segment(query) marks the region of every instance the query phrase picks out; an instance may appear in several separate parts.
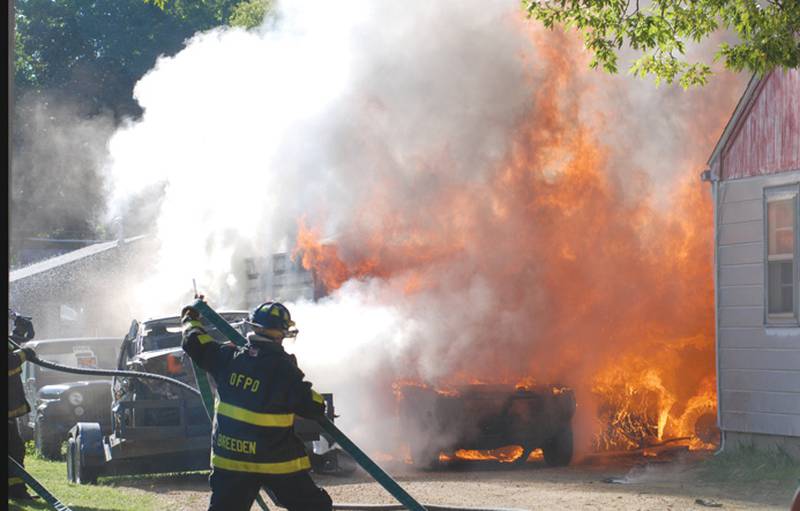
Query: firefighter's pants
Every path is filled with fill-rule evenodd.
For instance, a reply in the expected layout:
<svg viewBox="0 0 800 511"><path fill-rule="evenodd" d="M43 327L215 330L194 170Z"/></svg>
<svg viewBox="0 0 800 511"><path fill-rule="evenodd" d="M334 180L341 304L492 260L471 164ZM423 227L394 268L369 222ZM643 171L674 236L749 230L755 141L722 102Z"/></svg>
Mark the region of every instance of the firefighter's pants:
<svg viewBox="0 0 800 511"><path fill-rule="evenodd" d="M326 491L315 484L308 472L304 471L286 475L273 475L255 474L222 470L214 468L210 477L211 495L209 511L249 511L262 485L269 489L277 500L279 505L290 511L332 511L332 500Z"/></svg>
<svg viewBox="0 0 800 511"><path fill-rule="evenodd" d="M16 419L8 419L8 453L10 457L16 461L22 466L24 466L25 447L22 439L19 433L18 426ZM28 496L24 482L18 475L9 473L8 478L8 490L9 498L23 498Z"/></svg>

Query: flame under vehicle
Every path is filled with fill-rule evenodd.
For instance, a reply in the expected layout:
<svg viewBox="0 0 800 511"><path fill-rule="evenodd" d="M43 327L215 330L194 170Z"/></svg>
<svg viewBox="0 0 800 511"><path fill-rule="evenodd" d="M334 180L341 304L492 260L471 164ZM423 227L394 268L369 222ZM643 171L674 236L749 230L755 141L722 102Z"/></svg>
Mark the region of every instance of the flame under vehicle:
<svg viewBox="0 0 800 511"><path fill-rule="evenodd" d="M67 447L67 476L70 481L82 484L92 484L101 476L175 472L207 469L209 465L211 424L200 397L186 389L162 381L119 376L112 379L111 434L104 435L101 423L79 422L71 429ZM121 346L117 366L119 370L147 372L164 375L197 387L191 360L183 351L180 317L169 317L133 323ZM354 470L355 464L321 429L317 423L297 417L294 430L304 442L315 471L327 473L344 473ZM234 311L219 314L229 323L242 330L248 312ZM326 415L334 420L333 395L323 394L327 404ZM207 332L220 342L224 340L220 332L203 320Z"/></svg>
<svg viewBox="0 0 800 511"><path fill-rule="evenodd" d="M21 369L27 402L33 404L31 413L19 419L21 432L25 440L33 439L38 453L48 459L60 459L62 443L67 440L69 430L79 421L93 421L99 424L102 431L109 433L111 428L111 382L107 377L70 374L57 371L26 362ZM112 368L115 363L119 338L66 338L33 340L24 345L34 350L41 358L66 365L87 368Z"/></svg>
<svg viewBox="0 0 800 511"><path fill-rule="evenodd" d="M571 422L576 406L573 390L560 386L524 386L481 384L472 384L445 391L422 385L404 385L399 389L398 410L401 426L405 432L411 457L415 464L431 468L438 466L444 461L474 459L524 462L535 449L542 448L545 462L550 466L565 466L571 462L573 451L573 438ZM458 455L469 452L476 453L475 457ZM503 456L510 451L514 456ZM502 449L514 445L512 450Z"/></svg>

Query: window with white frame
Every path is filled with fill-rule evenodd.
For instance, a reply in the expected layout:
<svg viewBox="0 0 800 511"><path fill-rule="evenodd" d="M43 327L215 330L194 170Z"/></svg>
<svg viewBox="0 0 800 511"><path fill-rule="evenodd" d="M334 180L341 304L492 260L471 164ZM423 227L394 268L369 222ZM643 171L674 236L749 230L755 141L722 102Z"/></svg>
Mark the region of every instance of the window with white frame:
<svg viewBox="0 0 800 511"><path fill-rule="evenodd" d="M767 189L765 193L766 233L766 282L765 295L766 317L768 323L796 323L798 316L798 259L797 240L798 218L798 186Z"/></svg>

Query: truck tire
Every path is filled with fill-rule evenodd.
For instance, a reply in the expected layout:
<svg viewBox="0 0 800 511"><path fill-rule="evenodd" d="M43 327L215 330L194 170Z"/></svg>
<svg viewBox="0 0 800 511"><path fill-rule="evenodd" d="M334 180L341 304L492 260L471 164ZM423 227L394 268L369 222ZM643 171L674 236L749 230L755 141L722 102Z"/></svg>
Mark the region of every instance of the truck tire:
<svg viewBox="0 0 800 511"><path fill-rule="evenodd" d="M39 417L37 417L34 432L34 442L36 450L43 458L50 460L62 460L61 450L62 440L60 436L50 428L47 422Z"/></svg>
<svg viewBox="0 0 800 511"><path fill-rule="evenodd" d="M68 448L69 459L68 464L68 476L70 464L72 468L72 478L76 484L96 484L104 459L102 443L102 434L98 423L79 423L71 430L70 441Z"/></svg>
<svg viewBox="0 0 800 511"><path fill-rule="evenodd" d="M29 414L17 418L17 423L19 432L22 439L26 443L31 440L34 440L34 433L33 429L29 425Z"/></svg>
<svg viewBox="0 0 800 511"><path fill-rule="evenodd" d="M78 484L89 484L93 485L97 483L98 476L96 468L88 467L81 461L80 457L78 457L74 472L75 476L75 482Z"/></svg>
<svg viewBox="0 0 800 511"><path fill-rule="evenodd" d="M567 426L542 446L545 461L548 466L554 467L567 466L571 461L573 454L573 434L570 426Z"/></svg>
<svg viewBox="0 0 800 511"><path fill-rule="evenodd" d="M77 462L76 459L76 445L75 438L70 435L67 441L66 466L67 470L67 478L68 482L73 483L77 483L77 479L76 477L75 470Z"/></svg>

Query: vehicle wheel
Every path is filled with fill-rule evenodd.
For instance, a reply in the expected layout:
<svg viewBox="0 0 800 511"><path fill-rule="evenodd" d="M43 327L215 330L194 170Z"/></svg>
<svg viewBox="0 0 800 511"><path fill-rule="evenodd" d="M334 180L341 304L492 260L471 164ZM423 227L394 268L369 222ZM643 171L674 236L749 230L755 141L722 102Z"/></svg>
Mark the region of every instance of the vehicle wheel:
<svg viewBox="0 0 800 511"><path fill-rule="evenodd" d="M554 437L549 440L542 448L546 464L553 467L564 466L568 465L572 459L573 451L573 435L570 425L563 429Z"/></svg>
<svg viewBox="0 0 800 511"><path fill-rule="evenodd" d="M78 484L96 484L98 476L97 469L86 465L85 461L81 455L81 436L78 436L75 445L74 465L73 470L75 482Z"/></svg>
<svg viewBox="0 0 800 511"><path fill-rule="evenodd" d="M356 462L346 453L339 449L334 449L322 455L311 454L310 456L313 469L315 473L338 476L346 476L352 474L356 469Z"/></svg>
<svg viewBox="0 0 800 511"><path fill-rule="evenodd" d="M75 472L75 468L77 463L76 458L76 453L77 453L75 440L71 435L67 441L67 453L66 457L67 475L67 480L72 483L77 483L77 480Z"/></svg>
<svg viewBox="0 0 800 511"><path fill-rule="evenodd" d="M431 451L419 453L413 458L413 465L424 471L435 471L442 468L442 463L439 458L439 453L434 453Z"/></svg>
<svg viewBox="0 0 800 511"><path fill-rule="evenodd" d="M16 419L20 436L24 442L34 439L34 434L33 429L29 425L29 415L24 415Z"/></svg>
<svg viewBox="0 0 800 511"><path fill-rule="evenodd" d="M58 460L62 459L61 452L61 447L62 441L59 435L51 431L46 421L37 417L34 435L34 439L35 447L42 457L49 460Z"/></svg>
<svg viewBox="0 0 800 511"><path fill-rule="evenodd" d="M102 451L102 434L98 423L78 423L70 432L70 464L72 465L74 482L81 484L95 484L100 473L104 459Z"/></svg>

